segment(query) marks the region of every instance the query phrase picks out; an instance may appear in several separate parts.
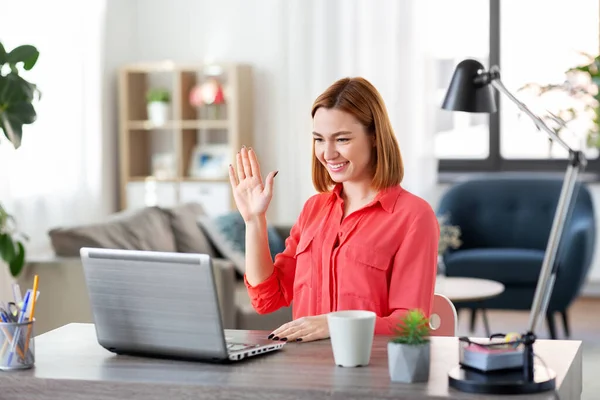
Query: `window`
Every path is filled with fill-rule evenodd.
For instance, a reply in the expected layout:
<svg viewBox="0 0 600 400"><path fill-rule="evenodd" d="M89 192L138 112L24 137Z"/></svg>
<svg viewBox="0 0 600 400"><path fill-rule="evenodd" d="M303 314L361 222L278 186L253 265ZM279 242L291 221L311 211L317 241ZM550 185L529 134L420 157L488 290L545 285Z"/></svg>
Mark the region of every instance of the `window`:
<svg viewBox="0 0 600 400"><path fill-rule="evenodd" d="M438 34L434 35L428 49L433 61L436 72L435 92L437 104L441 105L456 65L465 58L473 58L478 60L484 65L489 65L489 5L486 1L470 0L451 1L435 0L435 12L431 13L431 17L437 20L431 25L436 27ZM484 114L471 114L444 110L438 107L436 111L435 124L436 139L435 144L435 153L437 158L478 159L485 159L489 157L489 131L488 116ZM469 14L463 11L469 9ZM452 14L452 18L447 17Z"/></svg>
<svg viewBox="0 0 600 400"><path fill-rule="evenodd" d="M541 97L520 88L529 83L544 85L564 82L566 69L589 62L582 52L595 57L599 51L599 2L595 0L562 0L550 3L539 0L531 0L526 3L496 0L481 3L463 0L463 6L470 10L468 18L462 16L462 8L457 9L454 1L444 15L452 15L451 23L442 24L445 39L434 45L430 51L435 54L438 96L437 101L441 104L456 64L465 58L477 58L484 66L499 65L503 82L508 89L538 115L547 116L546 110L555 113L569 101L568 96L547 96ZM440 172L524 170L564 171L567 152L558 145L551 145L546 134L537 130L532 121L504 96L496 93L500 111L493 114L472 114L440 110L436 116L435 154L440 161ZM573 126L569 134L560 135L566 142L576 148L585 143L587 129ZM585 149L590 162L588 168L600 171L597 149Z"/></svg>

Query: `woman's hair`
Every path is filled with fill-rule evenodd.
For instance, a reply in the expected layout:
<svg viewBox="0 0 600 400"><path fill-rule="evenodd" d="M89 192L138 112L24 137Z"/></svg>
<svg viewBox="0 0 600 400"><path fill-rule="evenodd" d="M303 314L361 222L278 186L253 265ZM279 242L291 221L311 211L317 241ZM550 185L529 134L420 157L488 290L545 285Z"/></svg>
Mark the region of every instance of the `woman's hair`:
<svg viewBox="0 0 600 400"><path fill-rule="evenodd" d="M375 87L366 79L359 77L353 78L344 78L337 81L324 91L314 102L311 113L313 119L317 110L322 107L328 109L337 109L353 115L365 128L368 135L373 135L375 139L375 146L373 152L374 175L372 185L375 189L380 190L400 184L403 178L404 170L400 149L392 128L383 99ZM319 192L328 192L334 183L326 169L316 157L314 144L313 142L312 173L314 188Z"/></svg>

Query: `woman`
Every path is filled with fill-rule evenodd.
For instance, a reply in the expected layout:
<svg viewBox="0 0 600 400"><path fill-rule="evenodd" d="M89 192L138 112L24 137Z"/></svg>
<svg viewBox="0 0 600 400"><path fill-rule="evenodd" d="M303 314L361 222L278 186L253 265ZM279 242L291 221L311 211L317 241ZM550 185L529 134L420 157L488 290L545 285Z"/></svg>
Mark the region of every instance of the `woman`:
<svg viewBox="0 0 600 400"><path fill-rule="evenodd" d="M377 315L375 334L391 334L403 313L410 309L418 308L430 314L433 299L439 234L437 218L428 203L402 188L403 166L399 148L383 101L377 90L364 78L345 78L336 82L317 98L312 108L313 126L313 141L312 174L314 186L320 193L308 199L286 242L286 249L272 260L269 251L266 212L272 197L275 172L270 172L263 183L257 157L253 150L244 148L237 154L237 172L231 165L229 171L236 204L246 223L246 270L244 278L254 308L260 313L268 313L293 303L293 321L278 328L269 335L272 340L310 341L329 337L326 314L336 310L359 309L374 311Z"/></svg>

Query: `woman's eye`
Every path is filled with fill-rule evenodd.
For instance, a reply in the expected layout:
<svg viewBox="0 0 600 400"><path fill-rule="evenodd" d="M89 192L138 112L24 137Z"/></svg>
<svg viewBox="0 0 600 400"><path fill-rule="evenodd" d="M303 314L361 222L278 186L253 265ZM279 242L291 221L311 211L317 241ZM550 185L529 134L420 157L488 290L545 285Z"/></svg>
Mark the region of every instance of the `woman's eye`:
<svg viewBox="0 0 600 400"><path fill-rule="evenodd" d="M350 139L344 138L339 138L338 141L341 142L346 142Z"/></svg>
<svg viewBox="0 0 600 400"><path fill-rule="evenodd" d="M324 139L319 138L313 138L315 142L320 142Z"/></svg>

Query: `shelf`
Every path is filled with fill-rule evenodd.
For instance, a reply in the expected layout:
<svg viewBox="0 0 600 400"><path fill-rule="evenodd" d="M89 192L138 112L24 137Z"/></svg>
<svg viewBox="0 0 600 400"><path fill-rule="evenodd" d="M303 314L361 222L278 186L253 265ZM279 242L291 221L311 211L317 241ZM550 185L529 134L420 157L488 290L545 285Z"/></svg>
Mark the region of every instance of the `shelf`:
<svg viewBox="0 0 600 400"><path fill-rule="evenodd" d="M177 123L174 121L169 121L164 124L160 125L156 125L149 121L145 120L139 121L129 121L127 125L129 129L134 130L149 130L170 129L174 129L177 127Z"/></svg>
<svg viewBox="0 0 600 400"><path fill-rule="evenodd" d="M181 179L181 182L208 182L212 183L225 182L229 183L230 182L228 177L222 178L201 178L189 177L185 177Z"/></svg>
<svg viewBox="0 0 600 400"><path fill-rule="evenodd" d="M146 181L159 182L207 182L214 183L225 182L229 183L229 178L196 178L192 177L172 178L159 178L149 175L151 176L135 176L129 178L129 182L142 182Z"/></svg>
<svg viewBox="0 0 600 400"><path fill-rule="evenodd" d="M225 120L177 120L169 121L161 125L156 125L147 120L140 120L138 121L130 121L126 124L130 130L149 130L172 129L227 129L229 126L229 121Z"/></svg>
<svg viewBox="0 0 600 400"><path fill-rule="evenodd" d="M181 127L184 129L227 129L229 126L229 120L186 120L181 122Z"/></svg>
<svg viewBox="0 0 600 400"><path fill-rule="evenodd" d="M129 180L131 182L142 182L146 181L159 182L177 182L180 180L177 178L159 178L149 175L151 176L138 176L130 177Z"/></svg>
<svg viewBox="0 0 600 400"><path fill-rule="evenodd" d="M207 163L226 162L235 155L233 149L239 149L242 145L251 146L253 142L254 112L254 73L251 65L236 63L177 63L170 60L155 62L136 62L123 66L119 72L119 155L120 209L139 207L154 203L164 206L172 206L186 202L201 203L209 215L219 215L235 208L228 173L215 178L202 178L191 176L190 172L200 169ZM150 88L165 88L171 95L168 118L164 124L156 125L149 118L146 94ZM198 102L189 100L191 92L210 79L216 79L223 87L224 103L210 106L198 106ZM227 146L221 153L216 147ZM216 152L211 154L212 144ZM190 168L193 162L196 168Z"/></svg>

